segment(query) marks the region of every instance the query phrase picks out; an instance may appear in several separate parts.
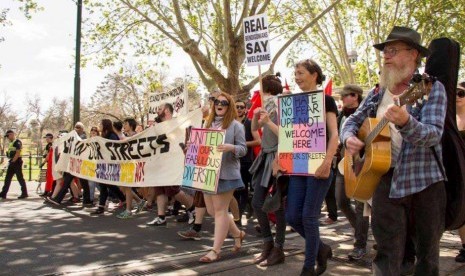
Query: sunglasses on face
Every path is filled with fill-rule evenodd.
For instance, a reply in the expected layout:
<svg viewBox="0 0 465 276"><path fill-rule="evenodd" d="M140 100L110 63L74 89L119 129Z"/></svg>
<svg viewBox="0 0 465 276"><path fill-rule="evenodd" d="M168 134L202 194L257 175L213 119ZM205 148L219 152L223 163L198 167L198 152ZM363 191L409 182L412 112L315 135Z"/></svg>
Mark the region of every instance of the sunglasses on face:
<svg viewBox="0 0 465 276"><path fill-rule="evenodd" d="M356 93L350 93L342 95L343 98L350 95L351 97L355 97L356 95Z"/></svg>
<svg viewBox="0 0 465 276"><path fill-rule="evenodd" d="M240 109L241 110L245 109L245 106L240 105L236 105L236 109Z"/></svg>
<svg viewBox="0 0 465 276"><path fill-rule="evenodd" d="M210 101L215 101L216 98L212 96L211 96L207 99Z"/></svg>
<svg viewBox="0 0 465 276"><path fill-rule="evenodd" d="M229 102L226 100L219 100L215 99L214 101L214 105L217 106L221 104L221 106L229 106Z"/></svg>
<svg viewBox="0 0 465 276"><path fill-rule="evenodd" d="M456 94L458 98L464 98L465 96L465 91L463 90L457 90L457 93Z"/></svg>

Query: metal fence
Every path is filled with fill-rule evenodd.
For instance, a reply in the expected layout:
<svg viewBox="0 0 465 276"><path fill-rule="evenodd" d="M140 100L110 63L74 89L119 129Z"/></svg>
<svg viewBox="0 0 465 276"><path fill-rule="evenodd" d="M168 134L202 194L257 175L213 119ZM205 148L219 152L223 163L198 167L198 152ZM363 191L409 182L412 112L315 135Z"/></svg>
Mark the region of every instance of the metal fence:
<svg viewBox="0 0 465 276"><path fill-rule="evenodd" d="M41 165L44 158L40 155L35 155L30 154L26 155L22 155L23 164L22 169L25 180L28 181L38 180L40 176L41 169L40 165ZM0 155L1 164L0 171L0 181L4 181L6 173L8 166L8 158L4 155ZM13 180L17 179L14 175ZM42 167L45 169L46 165Z"/></svg>

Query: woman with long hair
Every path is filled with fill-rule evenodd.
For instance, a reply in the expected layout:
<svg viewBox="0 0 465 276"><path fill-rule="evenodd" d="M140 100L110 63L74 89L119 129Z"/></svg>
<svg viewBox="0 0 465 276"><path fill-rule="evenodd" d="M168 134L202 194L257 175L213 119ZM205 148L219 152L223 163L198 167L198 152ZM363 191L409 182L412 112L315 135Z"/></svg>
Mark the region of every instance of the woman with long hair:
<svg viewBox="0 0 465 276"><path fill-rule="evenodd" d="M326 269L327 261L332 255L332 249L321 241L319 233L319 218L321 206L331 183L332 174L331 165L338 146L337 115L337 107L335 101L331 96L325 95L326 142L327 141L325 158L323 162L316 170L314 176L300 176L294 175L290 176L288 189L286 215L286 219L289 225L303 237L305 238L305 260L301 275L321 275ZM295 80L300 89L305 92L317 91L317 85L321 85L324 79L320 66L314 61L310 59L306 59L295 64ZM314 267L317 260L318 265L316 271Z"/></svg>
<svg viewBox="0 0 465 276"><path fill-rule="evenodd" d="M216 194L204 192L204 200L209 214L214 217L215 224L213 249L198 261L206 263L217 261L220 257L220 250L229 231L235 242L233 252L239 251L246 232L240 231L234 222L233 217L228 214L228 207L233 197L234 191L238 188L243 188L244 185L241 179L240 168L240 158L246 154L247 149L245 139L245 135L243 126L235 120L237 114L234 101L230 95L222 92L215 99L206 123L206 128L222 130L226 130L225 139L224 144L218 146L216 150L223 152L218 186Z"/></svg>
<svg viewBox="0 0 465 276"><path fill-rule="evenodd" d="M125 201L125 197L119 188L113 185L99 184L100 188L99 204L97 209L90 215L98 215L103 214L108 196L109 190L110 190L123 202ZM118 135L114 132L113 128L112 121L108 119L102 119L100 124L101 136L106 139L113 140L119 140Z"/></svg>

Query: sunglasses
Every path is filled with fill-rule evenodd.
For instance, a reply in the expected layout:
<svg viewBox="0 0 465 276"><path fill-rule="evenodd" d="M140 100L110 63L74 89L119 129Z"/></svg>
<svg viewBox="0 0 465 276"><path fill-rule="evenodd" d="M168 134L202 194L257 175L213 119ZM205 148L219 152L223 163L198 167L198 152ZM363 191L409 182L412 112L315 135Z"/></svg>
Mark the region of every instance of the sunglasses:
<svg viewBox="0 0 465 276"><path fill-rule="evenodd" d="M241 109L241 110L245 109L245 106L240 105L236 105L236 109Z"/></svg>
<svg viewBox="0 0 465 276"><path fill-rule="evenodd" d="M342 95L342 97L345 97L350 95L351 97L355 97L356 95L356 93L350 93Z"/></svg>
<svg viewBox="0 0 465 276"><path fill-rule="evenodd" d="M223 106L229 106L229 102L226 100L220 100L222 101L215 99L214 101L214 105L217 106L221 104Z"/></svg>
<svg viewBox="0 0 465 276"><path fill-rule="evenodd" d="M465 91L463 90L457 90L456 95L458 96L456 97L463 98L465 97Z"/></svg>
<svg viewBox="0 0 465 276"><path fill-rule="evenodd" d="M207 99L210 101L215 101L216 98L212 96L211 96Z"/></svg>

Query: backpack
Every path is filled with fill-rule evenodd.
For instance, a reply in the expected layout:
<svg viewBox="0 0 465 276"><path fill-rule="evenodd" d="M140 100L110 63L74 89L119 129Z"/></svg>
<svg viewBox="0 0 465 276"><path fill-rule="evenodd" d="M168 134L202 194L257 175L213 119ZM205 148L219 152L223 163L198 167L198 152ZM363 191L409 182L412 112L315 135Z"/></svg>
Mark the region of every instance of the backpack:
<svg viewBox="0 0 465 276"><path fill-rule="evenodd" d="M441 173L448 179L445 183L447 198L445 220L445 230L452 230L457 229L465 224L465 142L461 137L457 128L456 117L456 91L460 61L460 44L453 40L448 38L439 38L432 41L428 47L431 53L426 62L425 68L425 72L431 76L435 76L444 86L447 94L447 107L443 135L441 140L443 151L443 162L446 171ZM439 162L436 152L433 147L432 149L437 161Z"/></svg>

